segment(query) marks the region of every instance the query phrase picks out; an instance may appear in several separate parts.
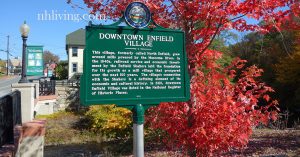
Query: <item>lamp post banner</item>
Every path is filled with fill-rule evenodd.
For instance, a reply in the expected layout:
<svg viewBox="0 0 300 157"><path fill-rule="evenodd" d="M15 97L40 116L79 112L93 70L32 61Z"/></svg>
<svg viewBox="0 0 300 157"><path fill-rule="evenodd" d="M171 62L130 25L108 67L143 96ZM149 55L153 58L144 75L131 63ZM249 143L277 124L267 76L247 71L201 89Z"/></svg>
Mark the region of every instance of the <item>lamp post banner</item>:
<svg viewBox="0 0 300 157"><path fill-rule="evenodd" d="M43 67L44 69L43 62L43 46L26 46L26 64L27 68L26 73L27 76L43 76Z"/></svg>
<svg viewBox="0 0 300 157"><path fill-rule="evenodd" d="M158 104L161 102L171 102L186 101L190 98L189 87L189 79L187 71L187 59L185 49L185 37L184 32L180 31L161 28L149 29L135 29L131 27L105 26L99 26L94 25L86 27L86 47L84 51L84 60L83 75L81 79L80 94L81 103L84 105L109 104L117 104L118 106L140 104Z"/></svg>

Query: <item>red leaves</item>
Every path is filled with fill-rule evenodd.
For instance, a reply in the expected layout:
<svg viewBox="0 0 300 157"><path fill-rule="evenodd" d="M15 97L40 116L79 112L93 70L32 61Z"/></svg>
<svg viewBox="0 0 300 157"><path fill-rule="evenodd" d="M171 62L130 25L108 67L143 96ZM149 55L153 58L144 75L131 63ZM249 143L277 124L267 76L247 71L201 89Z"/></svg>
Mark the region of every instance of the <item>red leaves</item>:
<svg viewBox="0 0 300 157"><path fill-rule="evenodd" d="M166 131L172 138L170 140L179 143L180 147L188 151L191 146L199 152L207 154L217 154L228 149L233 147L240 148L246 145L249 139L252 127L260 123L267 124L270 118L276 119L276 111L268 112L268 109L273 107L276 103L272 103L266 107L258 107L257 104L260 98L264 98L269 103L270 98L266 93L273 90L262 83L255 81L263 71L254 66L251 67L242 72L242 77L235 83L230 83L224 84L220 79L230 82L221 70L223 68L216 66L207 66L208 62L202 63L201 66L205 72L205 67L210 69L204 73L199 71L199 75L192 76L191 85L191 89L192 99L187 103L164 103L153 109L150 115L149 121L151 126L155 128L159 128ZM235 60L231 66L240 68L246 61ZM159 118L152 119L153 116ZM232 69L227 68L228 72ZM208 55L207 59L211 58Z"/></svg>
<svg viewBox="0 0 300 157"><path fill-rule="evenodd" d="M236 77L236 70L243 68L246 61L237 59L233 61L231 65L225 69L216 64L216 60L221 57L221 52L210 50L208 48L215 36L223 30L235 29L241 31L254 30L258 30L262 32L267 32L274 27L279 27L281 23L293 17L299 17L299 2L288 0L250 0L236 1L220 0L214 1L208 0L184 1L144 0L154 15L155 22L165 27L177 28L183 30L186 36L186 47L188 55L189 73L191 77L191 99L189 102L171 103L162 103L156 108L152 108L148 120L152 128L158 128L163 130L168 134L167 138L168 144L172 143L184 150L196 150L199 155L207 156L225 151L235 147L240 148L244 146L247 142L251 133L251 128L260 122L267 123L269 118L276 119L276 112L273 111L270 113L269 109L276 109L277 101L271 101L268 92L273 92L273 89L260 82L257 82L257 77L259 77L263 71L255 66L250 67L243 71L237 82L233 83L232 79ZM83 0L87 6L92 9L91 13L96 14L105 14L107 18L113 19L121 17L121 13L129 3L133 1L117 0L105 1ZM262 25L250 24L244 17L264 20L266 24ZM270 104L263 108L256 105L262 97L265 100ZM292 23L291 26L299 28L299 25ZM283 11L282 7L291 8Z"/></svg>
<svg viewBox="0 0 300 157"><path fill-rule="evenodd" d="M267 125L269 122L269 115L268 117L269 114L265 115L264 115L260 117L260 121L262 124Z"/></svg>
<svg viewBox="0 0 300 157"><path fill-rule="evenodd" d="M264 95L263 98L268 102L270 100L270 96L268 95Z"/></svg>
<svg viewBox="0 0 300 157"><path fill-rule="evenodd" d="M149 3L148 0L145 4L149 7L156 10L156 9L160 9L158 8L160 7L152 3Z"/></svg>
<svg viewBox="0 0 300 157"><path fill-rule="evenodd" d="M278 112L274 111L272 111L270 116L271 120L276 121L278 117Z"/></svg>

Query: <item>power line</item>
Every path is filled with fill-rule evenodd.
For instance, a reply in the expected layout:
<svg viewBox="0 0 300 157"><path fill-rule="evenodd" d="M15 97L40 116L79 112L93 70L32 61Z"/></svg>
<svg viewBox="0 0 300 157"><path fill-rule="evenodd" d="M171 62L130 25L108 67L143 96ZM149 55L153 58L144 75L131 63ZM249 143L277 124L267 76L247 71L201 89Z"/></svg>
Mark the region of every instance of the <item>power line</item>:
<svg viewBox="0 0 300 157"><path fill-rule="evenodd" d="M6 67L7 71L6 69L7 76L9 74L8 70L9 72L9 55L11 55L9 52L9 37L10 37L8 34L7 39L7 49L5 50L0 49L0 51L6 52L7 54L6 58L7 57L6 63Z"/></svg>
<svg viewBox="0 0 300 157"><path fill-rule="evenodd" d="M9 34L7 37L7 75L10 73L8 72L9 70L8 71L9 67L9 53L10 55L9 50Z"/></svg>
<svg viewBox="0 0 300 157"><path fill-rule="evenodd" d="M19 54L15 52L19 50L16 50L20 48L16 48L17 46L15 45L17 45L14 41L18 40L20 38L18 38L13 35L8 35L10 37L8 38L13 40L10 40L9 41L9 49L7 50L0 49L0 51L6 52L6 54L8 50L9 55L13 57L17 57L18 55L16 54ZM4 48L4 40L6 39L2 38L3 37L5 36L7 39L7 35L5 35L6 34L0 32L0 36L2 36L0 39L0 43L1 45L0 44L1 48L3 46ZM13 53L16 55L11 54ZM13 43L10 42L13 41Z"/></svg>
<svg viewBox="0 0 300 157"><path fill-rule="evenodd" d="M8 52L9 56L13 57L17 57L19 56L15 56L9 52L9 54ZM7 52L7 50L0 49L0 51L8 53Z"/></svg>

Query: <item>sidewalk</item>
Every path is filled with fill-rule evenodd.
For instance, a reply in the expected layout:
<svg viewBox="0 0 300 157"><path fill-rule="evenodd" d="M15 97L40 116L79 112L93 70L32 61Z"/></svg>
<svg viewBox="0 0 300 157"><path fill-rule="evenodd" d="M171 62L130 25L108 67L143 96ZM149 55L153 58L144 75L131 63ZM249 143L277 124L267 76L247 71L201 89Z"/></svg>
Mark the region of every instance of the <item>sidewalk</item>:
<svg viewBox="0 0 300 157"><path fill-rule="evenodd" d="M57 95L48 95L44 96L39 96L39 100L37 101L51 100L58 98L57 97Z"/></svg>

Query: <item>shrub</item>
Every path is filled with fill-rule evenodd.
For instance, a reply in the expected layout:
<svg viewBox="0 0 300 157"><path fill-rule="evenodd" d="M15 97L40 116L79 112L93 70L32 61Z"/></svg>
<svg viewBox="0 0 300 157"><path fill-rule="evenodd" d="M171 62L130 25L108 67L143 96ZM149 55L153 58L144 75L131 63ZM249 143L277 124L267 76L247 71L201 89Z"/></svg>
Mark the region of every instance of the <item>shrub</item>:
<svg viewBox="0 0 300 157"><path fill-rule="evenodd" d="M60 80L69 78L68 77L68 69L67 65L68 67L68 62L60 61L62 62L58 63L57 67L55 69L56 77Z"/></svg>
<svg viewBox="0 0 300 157"><path fill-rule="evenodd" d="M127 109L123 108L117 107L114 105L98 105L96 106L91 106L89 110L90 111L87 111L85 115L88 120L90 129L96 132L100 131L102 134L108 137L113 138L126 137L130 136L132 131L131 126L132 122L131 111Z"/></svg>

